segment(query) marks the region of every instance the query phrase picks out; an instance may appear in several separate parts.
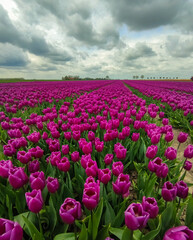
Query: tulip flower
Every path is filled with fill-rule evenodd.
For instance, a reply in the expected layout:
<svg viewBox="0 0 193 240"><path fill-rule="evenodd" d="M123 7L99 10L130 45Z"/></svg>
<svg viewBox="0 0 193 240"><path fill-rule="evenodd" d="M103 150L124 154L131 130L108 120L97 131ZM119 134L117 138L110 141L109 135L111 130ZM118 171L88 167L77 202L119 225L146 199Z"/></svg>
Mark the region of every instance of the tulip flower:
<svg viewBox="0 0 193 240"><path fill-rule="evenodd" d="M188 133L180 132L177 138L177 139L179 143L183 143L187 140L188 136Z"/></svg>
<svg viewBox="0 0 193 240"><path fill-rule="evenodd" d="M85 206L88 210L93 210L98 205L100 194L100 187L96 185L95 187L84 188L82 201Z"/></svg>
<svg viewBox="0 0 193 240"><path fill-rule="evenodd" d="M131 230L135 230L144 228L146 225L149 219L150 214L145 211L144 210L142 204L138 203L131 203L127 209L126 208L125 215L125 223L127 227Z"/></svg>
<svg viewBox="0 0 193 240"><path fill-rule="evenodd" d="M191 170L192 166L192 163L190 161L186 160L184 163L184 169L188 171Z"/></svg>
<svg viewBox="0 0 193 240"><path fill-rule="evenodd" d="M163 240L192 240L193 238L193 231L191 230L186 226L177 226L179 227L174 227L169 229L165 234L163 238Z"/></svg>
<svg viewBox="0 0 193 240"><path fill-rule="evenodd" d="M63 157L62 159L57 162L57 166L59 170L64 172L68 172L70 168L70 163L67 157Z"/></svg>
<svg viewBox="0 0 193 240"><path fill-rule="evenodd" d="M110 181L111 177L111 170L107 168L105 169L99 169L98 172L98 177L99 181L103 183L104 184L106 184Z"/></svg>
<svg viewBox="0 0 193 240"><path fill-rule="evenodd" d="M59 186L59 182L57 178L49 177L48 177L46 181L46 185L48 190L50 193L54 193L58 190Z"/></svg>
<svg viewBox="0 0 193 240"><path fill-rule="evenodd" d="M166 182L165 182L162 188L162 196L165 201L172 201L176 198L177 192L177 187L172 184L172 183L168 181Z"/></svg>
<svg viewBox="0 0 193 240"><path fill-rule="evenodd" d="M150 214L149 218L156 218L157 214L158 216L159 209L157 204L157 200L156 202L155 198L148 197L147 199L144 195L142 202L143 209Z"/></svg>
<svg viewBox="0 0 193 240"><path fill-rule="evenodd" d="M40 164L38 160L36 160L38 159L34 160L30 162L29 161L28 168L28 169L30 173L34 173L38 171L39 171L40 167Z"/></svg>
<svg viewBox="0 0 193 240"><path fill-rule="evenodd" d="M37 189L43 190L45 186L46 182L45 180L45 176L43 171L39 172L31 173L31 174L29 178L31 188L34 189L39 190Z"/></svg>
<svg viewBox="0 0 193 240"><path fill-rule="evenodd" d="M139 137L140 137L140 133L133 133L132 136L132 141L136 141L134 142L138 141Z"/></svg>
<svg viewBox="0 0 193 240"><path fill-rule="evenodd" d="M193 145L188 145L188 146L184 151L184 157L187 158L191 159L193 156Z"/></svg>
<svg viewBox="0 0 193 240"><path fill-rule="evenodd" d="M129 188L131 184L131 182L129 180L129 176L127 173L126 175L122 173L120 173L116 181L114 182L116 183L112 183L114 192L117 194L121 194L123 197L127 197L129 194Z"/></svg>
<svg viewBox="0 0 193 240"><path fill-rule="evenodd" d="M80 202L79 202L74 199L70 198L66 198L64 202L61 206L59 212L59 214L63 222L67 224L72 224L74 223L76 219L80 219L82 215L81 205Z"/></svg>
<svg viewBox="0 0 193 240"><path fill-rule="evenodd" d="M166 150L164 155L165 155L167 159L172 160L174 160L177 156L177 150L172 147L168 147Z"/></svg>
<svg viewBox="0 0 193 240"><path fill-rule="evenodd" d="M24 171L24 168L18 167L13 167L15 168L10 168L9 171L9 178L8 176L9 182L14 189L18 189L24 186L28 181L28 177Z"/></svg>
<svg viewBox="0 0 193 240"><path fill-rule="evenodd" d="M27 205L30 211L34 213L39 213L40 209L41 210L43 206L43 201L42 194L40 189L38 190L35 189L31 192L26 192L25 194Z"/></svg>
<svg viewBox="0 0 193 240"><path fill-rule="evenodd" d="M14 167L13 166L13 165L11 160L1 160L0 163L0 176L4 178L8 178L9 174L9 170Z"/></svg>
<svg viewBox="0 0 193 240"><path fill-rule="evenodd" d="M30 152L20 151L18 151L17 154L17 158L21 163L26 164L30 161L31 161L32 157Z"/></svg>
<svg viewBox="0 0 193 240"><path fill-rule="evenodd" d="M74 162L78 162L80 158L80 155L78 151L74 151L71 155L71 160Z"/></svg>
<svg viewBox="0 0 193 240"><path fill-rule="evenodd" d="M110 165L112 163L114 155L113 157L113 154L106 154L105 159L104 157L104 161L106 165Z"/></svg>
<svg viewBox="0 0 193 240"><path fill-rule="evenodd" d="M157 145L155 146L156 145L152 145L148 147L146 151L146 157L150 159L152 159L156 156L158 149Z"/></svg>
<svg viewBox="0 0 193 240"><path fill-rule="evenodd" d="M88 159L88 162L86 164L86 172L87 176L89 176L96 177L98 173L98 169L97 162L92 160L93 159Z"/></svg>
<svg viewBox="0 0 193 240"><path fill-rule="evenodd" d="M6 219L2 218L0 218L0 239L3 240L22 240L23 238L23 230L19 224L19 223Z"/></svg>
<svg viewBox="0 0 193 240"><path fill-rule="evenodd" d="M184 199L185 198L188 196L188 189L189 191L187 184L183 181L182 180L178 182L174 185L177 187L177 196Z"/></svg>
<svg viewBox="0 0 193 240"><path fill-rule="evenodd" d="M115 161L112 165L112 171L113 175L117 176L117 178L119 174L122 173L123 173L124 166L122 162L120 161L116 162Z"/></svg>
<svg viewBox="0 0 193 240"><path fill-rule="evenodd" d="M66 155L69 153L69 145L67 143L66 145L62 145L62 152L65 156Z"/></svg>

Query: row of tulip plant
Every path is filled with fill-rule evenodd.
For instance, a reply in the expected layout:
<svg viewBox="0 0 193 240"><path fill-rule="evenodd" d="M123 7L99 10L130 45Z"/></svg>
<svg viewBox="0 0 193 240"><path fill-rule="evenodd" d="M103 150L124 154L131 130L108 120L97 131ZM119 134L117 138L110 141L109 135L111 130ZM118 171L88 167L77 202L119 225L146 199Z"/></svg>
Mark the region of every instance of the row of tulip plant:
<svg viewBox="0 0 193 240"><path fill-rule="evenodd" d="M182 129L183 131L188 132L193 143L193 94L192 96L193 82L167 82L159 81L158 83L155 81L140 81L140 85L138 81L125 81L132 90L137 96L141 97L146 100L149 105L152 101L160 107L161 111L165 111L165 117L169 118L170 122L173 127Z"/></svg>
<svg viewBox="0 0 193 240"><path fill-rule="evenodd" d="M121 81L91 81L89 82L62 82L54 83L50 82L34 83L1 84L0 89L1 94L0 101L0 120L1 124L0 131L1 148L0 163L0 240L15 239L20 240L25 239L42 240L40 239L95 240L128 239L143 240L193 239L193 199L189 189L192 184L184 181L186 172L191 170L192 164L190 160L193 156L193 145L188 145L184 150L184 159L177 159L177 153L181 144L187 141L188 133L181 132L178 137L179 145L177 149L171 147L174 136L170 119L166 118L162 107L137 96ZM155 116L159 116L160 121L155 121Z"/></svg>

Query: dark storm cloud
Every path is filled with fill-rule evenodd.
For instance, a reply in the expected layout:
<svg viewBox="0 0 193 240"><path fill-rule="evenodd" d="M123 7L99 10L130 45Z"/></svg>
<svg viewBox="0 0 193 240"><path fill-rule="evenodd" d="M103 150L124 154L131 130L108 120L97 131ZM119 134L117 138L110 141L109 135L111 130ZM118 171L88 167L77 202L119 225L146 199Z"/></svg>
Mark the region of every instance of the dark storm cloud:
<svg viewBox="0 0 193 240"><path fill-rule="evenodd" d="M143 30L152 29L160 26L173 24L175 19L180 15L181 17L181 12L186 6L186 1L182 0L142 0L144 1L138 0L121 0L119 1L115 0L111 0L113 1L108 1L110 10L111 9L113 17L120 23L124 23L132 30L138 31Z"/></svg>
<svg viewBox="0 0 193 240"><path fill-rule="evenodd" d="M21 48L24 50L34 54L38 56L48 57L51 61L56 61L54 62L60 61L67 62L65 61L69 61L73 58L65 51L64 50L60 52L56 50L53 46L49 45L41 34L37 32L32 32L30 36L25 36L25 33L19 31L14 25L11 21L7 13L0 4L0 42L3 43L9 43L16 46Z"/></svg>
<svg viewBox="0 0 193 240"><path fill-rule="evenodd" d="M29 62L29 60L26 53L23 52L22 49L19 48L9 44L0 44L0 66L3 67L22 67L26 66Z"/></svg>
<svg viewBox="0 0 193 240"><path fill-rule="evenodd" d="M184 58L191 57L193 53L193 39L192 37L187 39L183 39L178 36L168 36L166 43L166 48L169 54L173 57L177 57Z"/></svg>
<svg viewBox="0 0 193 240"><path fill-rule="evenodd" d="M110 49L117 45L119 42L119 35L117 31L111 26L106 27L101 33L96 32L89 18L86 20L79 16L80 15L76 15L68 21L68 31L67 29L68 35L69 35L73 37L77 40L81 42L85 45L89 47L90 45L90 47L94 46L99 48Z"/></svg>
<svg viewBox="0 0 193 240"><path fill-rule="evenodd" d="M149 57L156 56L156 53L151 49L153 48L151 48L144 43L137 43L134 48L130 48L125 51L126 56L125 59L128 60L135 60L139 58Z"/></svg>

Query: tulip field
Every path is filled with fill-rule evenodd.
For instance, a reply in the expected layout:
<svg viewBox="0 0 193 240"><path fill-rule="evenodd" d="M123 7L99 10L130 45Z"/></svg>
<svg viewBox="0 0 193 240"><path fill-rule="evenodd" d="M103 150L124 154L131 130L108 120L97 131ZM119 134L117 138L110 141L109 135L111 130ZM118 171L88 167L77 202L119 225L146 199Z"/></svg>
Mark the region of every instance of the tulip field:
<svg viewBox="0 0 193 240"><path fill-rule="evenodd" d="M193 198L192 194L193 178L192 166L193 158L193 82L114 80L99 80L97 81L51 81L0 83L0 240L95 240L193 240ZM188 173L191 177L187 178Z"/></svg>

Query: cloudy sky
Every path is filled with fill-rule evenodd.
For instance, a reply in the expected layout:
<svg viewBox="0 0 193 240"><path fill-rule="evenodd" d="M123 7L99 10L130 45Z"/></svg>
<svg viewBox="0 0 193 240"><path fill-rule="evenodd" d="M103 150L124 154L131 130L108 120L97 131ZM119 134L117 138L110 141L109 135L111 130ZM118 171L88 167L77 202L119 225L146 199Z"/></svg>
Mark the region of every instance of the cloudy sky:
<svg viewBox="0 0 193 240"><path fill-rule="evenodd" d="M28 79L35 78L46 79L61 79L62 76L69 75L78 75L81 77L104 77L107 75L112 78L127 79L131 78L135 75L149 77L169 77L190 78L193 74L193 0L73 0L0 0L0 78L7 77L22 77Z"/></svg>

